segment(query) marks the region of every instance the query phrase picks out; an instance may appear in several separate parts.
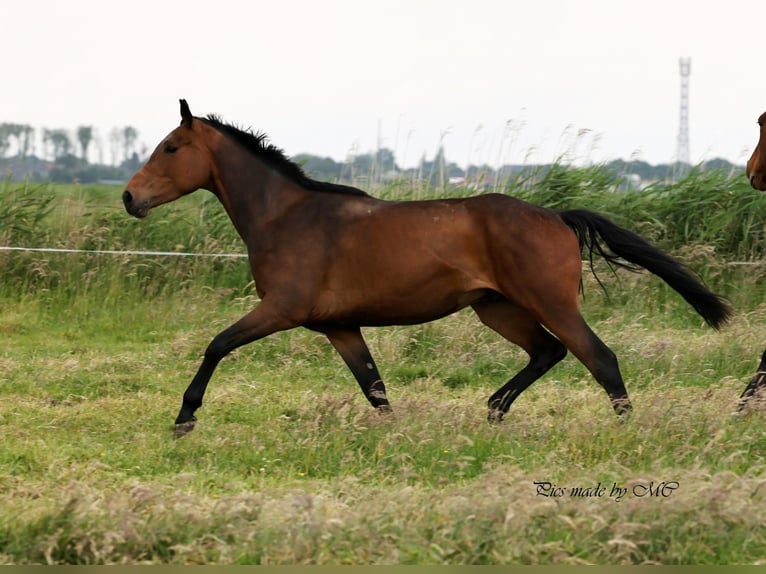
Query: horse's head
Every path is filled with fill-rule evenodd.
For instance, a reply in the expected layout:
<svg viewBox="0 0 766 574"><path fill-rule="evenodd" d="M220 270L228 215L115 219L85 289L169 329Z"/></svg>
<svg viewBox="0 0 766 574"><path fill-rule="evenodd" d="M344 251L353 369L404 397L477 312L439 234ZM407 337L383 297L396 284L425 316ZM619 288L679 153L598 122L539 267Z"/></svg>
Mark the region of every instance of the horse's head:
<svg viewBox="0 0 766 574"><path fill-rule="evenodd" d="M186 101L182 99L180 103L182 123L160 142L144 166L129 180L122 197L126 210L132 215L139 218L145 217L152 208L171 201L210 184L212 173L212 155L202 136L207 127L203 122L193 117Z"/></svg>
<svg viewBox="0 0 766 574"><path fill-rule="evenodd" d="M749 181L754 188L762 191L766 191L766 112L759 117L758 122L760 133L759 141L752 155L747 163L746 172Z"/></svg>

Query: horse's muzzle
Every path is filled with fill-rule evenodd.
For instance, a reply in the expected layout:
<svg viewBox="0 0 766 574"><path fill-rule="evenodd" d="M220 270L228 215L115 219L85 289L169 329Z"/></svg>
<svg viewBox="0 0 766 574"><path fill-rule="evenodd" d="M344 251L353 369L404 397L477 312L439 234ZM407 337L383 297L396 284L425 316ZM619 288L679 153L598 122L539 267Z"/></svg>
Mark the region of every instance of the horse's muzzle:
<svg viewBox="0 0 766 574"><path fill-rule="evenodd" d="M122 198L125 208L129 214L135 217L140 218L146 217L148 213L148 201L137 202L131 192L127 189L122 193Z"/></svg>

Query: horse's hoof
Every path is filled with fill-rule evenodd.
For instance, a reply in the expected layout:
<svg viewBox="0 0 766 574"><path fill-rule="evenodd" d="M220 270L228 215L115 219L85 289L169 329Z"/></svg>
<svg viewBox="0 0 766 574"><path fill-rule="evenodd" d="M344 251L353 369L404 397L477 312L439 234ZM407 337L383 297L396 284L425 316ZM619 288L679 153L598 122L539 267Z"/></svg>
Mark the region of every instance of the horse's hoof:
<svg viewBox="0 0 766 574"><path fill-rule="evenodd" d="M487 421L494 424L499 424L502 420L505 414L502 410L495 408L490 408L487 417Z"/></svg>
<svg viewBox="0 0 766 574"><path fill-rule="evenodd" d="M176 438L180 438L184 436L193 430L198 420L194 417L188 421L181 423L177 423L174 428L174 435Z"/></svg>
<svg viewBox="0 0 766 574"><path fill-rule="evenodd" d="M739 399L736 411L730 414L733 416L743 417L749 415L762 409L765 403L762 393L760 391Z"/></svg>
<svg viewBox="0 0 766 574"><path fill-rule="evenodd" d="M392 413L393 411L390 405L386 404L382 405L380 405L376 407L375 408L378 413L387 415Z"/></svg>

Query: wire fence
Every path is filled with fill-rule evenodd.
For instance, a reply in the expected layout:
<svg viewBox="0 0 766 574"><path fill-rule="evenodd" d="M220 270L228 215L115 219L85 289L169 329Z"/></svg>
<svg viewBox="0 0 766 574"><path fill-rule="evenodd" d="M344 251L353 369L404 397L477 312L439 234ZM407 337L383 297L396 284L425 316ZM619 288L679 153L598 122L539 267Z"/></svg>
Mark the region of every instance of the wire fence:
<svg viewBox="0 0 766 574"><path fill-rule="evenodd" d="M242 253L200 253L168 251L115 250L91 250L63 248L31 247L7 246L0 246L0 251L28 252L51 253L56 253L60 254L67 253L104 255L154 256L165 257L198 257L221 258L247 258L249 255Z"/></svg>
<svg viewBox="0 0 766 574"><path fill-rule="evenodd" d="M61 254L65 253L109 255L149 256L168 257L191 257L214 258L246 258L249 256L245 253L206 253L163 251L121 250L91 250L67 248L28 247L14 246L0 246L0 252L5 251L26 252L57 253ZM760 260L756 261L735 261L727 262L726 265L733 266L759 266L766 265L766 260Z"/></svg>

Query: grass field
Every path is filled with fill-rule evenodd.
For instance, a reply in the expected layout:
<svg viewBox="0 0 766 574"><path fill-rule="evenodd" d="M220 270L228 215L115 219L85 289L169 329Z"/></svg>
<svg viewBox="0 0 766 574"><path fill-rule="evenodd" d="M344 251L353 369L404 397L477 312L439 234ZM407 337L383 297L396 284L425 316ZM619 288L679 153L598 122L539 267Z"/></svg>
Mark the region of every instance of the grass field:
<svg viewBox="0 0 766 574"><path fill-rule="evenodd" d="M755 403L741 417L732 414L766 344L766 309L761 266L727 266L728 259L757 254L757 243L723 254L723 244L695 239L671 247L735 304L737 314L720 334L707 328L682 300L652 276L601 272L609 298L587 274L583 310L592 327L616 352L635 408L629 420L618 422L603 391L571 355L521 396L500 426L486 423L486 398L526 362L523 353L480 325L469 311L424 326L369 329L364 332L387 384L394 412L387 416L373 412L339 357L322 337L304 330L281 333L237 351L223 361L212 381L195 431L178 441L171 429L184 392L211 337L257 303L244 260L178 259L72 254L0 253L4 280L0 295L0 564L170 563L175 564L762 564L766 555L766 407ZM5 244L232 252L242 250L214 203L199 193L136 222L120 211L119 190L107 188L18 188L7 184L0 196L14 199L0 233ZM635 223L662 243L670 236L656 217L654 228L636 217ZM603 196L604 211L617 214L614 196ZM596 208L598 200L583 195L583 207ZM763 232L762 221L751 215L748 225ZM739 188L722 192L734 205Z"/></svg>

